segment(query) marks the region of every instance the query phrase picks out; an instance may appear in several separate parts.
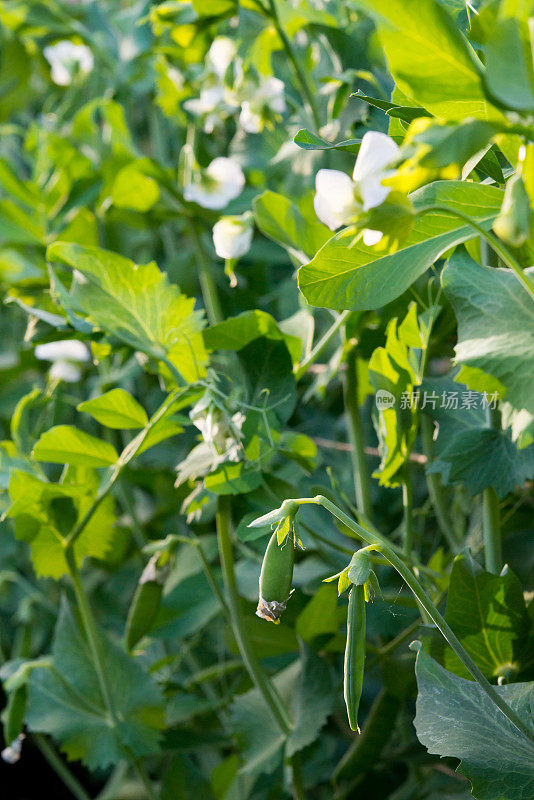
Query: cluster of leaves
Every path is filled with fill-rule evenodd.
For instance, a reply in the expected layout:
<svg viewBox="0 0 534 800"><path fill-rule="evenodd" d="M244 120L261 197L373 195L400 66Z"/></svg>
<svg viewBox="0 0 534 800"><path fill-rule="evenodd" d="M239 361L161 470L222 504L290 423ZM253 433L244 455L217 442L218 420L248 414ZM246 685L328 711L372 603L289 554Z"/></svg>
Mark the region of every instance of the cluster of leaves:
<svg viewBox="0 0 534 800"><path fill-rule="evenodd" d="M380 531L418 576L466 652L526 730L534 731L534 525L534 125L533 4L508 0L170 0L157 4L0 0L0 279L6 301L0 309L3 352L0 358L0 675L5 695L4 730L27 737L5 742L4 760L30 762L42 751L77 796L256 800L350 798L355 790L380 798L526 800L534 791L534 743L502 713L428 620L396 573L371 551L373 585L382 586L367 607L367 655L359 738L347 728L341 691L347 607L328 577L336 572L341 593L355 578L353 530L309 504L298 512L293 592L277 627L254 616L261 562L271 531L268 512L288 498L324 494L371 531ZM364 211L357 196L347 224L334 234L317 215L313 187L320 168L352 173L363 135L371 130L389 134L399 150L383 179L390 190L382 203ZM221 215L254 234L249 250L223 257L211 232ZM141 637L129 651L125 634L136 589L158 583L154 607L135 610ZM244 178L220 194L210 165L222 157ZM1 764L6 786L17 767ZM368 230L379 234L375 245L363 243Z"/></svg>

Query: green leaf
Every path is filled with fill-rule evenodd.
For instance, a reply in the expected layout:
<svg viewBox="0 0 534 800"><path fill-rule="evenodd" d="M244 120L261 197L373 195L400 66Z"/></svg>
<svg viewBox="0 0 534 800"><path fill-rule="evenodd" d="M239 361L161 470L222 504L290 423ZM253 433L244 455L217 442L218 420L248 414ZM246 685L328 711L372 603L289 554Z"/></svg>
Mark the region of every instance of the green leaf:
<svg viewBox="0 0 534 800"><path fill-rule="evenodd" d="M96 398L80 403L76 410L85 412L89 414L104 426L115 429L138 429L144 427L148 420L147 414L140 404L126 391L120 388L110 390Z"/></svg>
<svg viewBox="0 0 534 800"><path fill-rule="evenodd" d="M304 644L301 648L301 673L296 692L293 698L293 716L295 724L286 744L286 755L290 756L311 744L318 736L333 708L334 694L331 673L326 663Z"/></svg>
<svg viewBox="0 0 534 800"><path fill-rule="evenodd" d="M60 485L44 481L35 476L19 471L13 472L9 485L11 504L6 515L14 520L16 538L29 544L34 568L37 575L57 579L68 572L63 543L65 535L69 533L68 527L81 521L96 499L99 483L97 474L91 470L77 468L68 470L64 483ZM74 545L74 555L79 566L87 556L104 559L109 555L115 536L113 528L115 521L113 499L108 496L99 505Z"/></svg>
<svg viewBox="0 0 534 800"><path fill-rule="evenodd" d="M254 199L254 213L257 226L265 235L288 249L302 262L306 259L301 257L303 253L308 258L315 253L329 238L331 234L328 228L316 219L307 219L298 207L287 198L271 191L267 191Z"/></svg>
<svg viewBox="0 0 534 800"><path fill-rule="evenodd" d="M480 119L501 119L501 113L486 101L482 80L482 66L474 52L459 31L453 18L434 0L357 0L357 5L370 14L376 22L379 36L388 61L389 68L399 89L417 104L422 106L435 116L450 120L460 121L468 117Z"/></svg>
<svg viewBox="0 0 534 800"><path fill-rule="evenodd" d="M350 139L335 143L330 143L307 129L300 129L293 139L294 143L303 149L308 150L325 150L334 149L342 151L351 152L357 154L360 148L361 139Z"/></svg>
<svg viewBox="0 0 534 800"><path fill-rule="evenodd" d="M139 265L118 254L98 248L58 242L48 247L47 258L51 261L59 261L78 271L86 278L86 282L74 281L68 297L73 309L82 311L89 321L117 340L160 360L165 357L187 382L193 382L204 376L207 357L202 337L203 313L194 311L194 299L181 294L154 263ZM162 372L169 372L162 364Z"/></svg>
<svg viewBox="0 0 534 800"><path fill-rule="evenodd" d="M531 742L510 723L477 683L455 676L436 663L418 644L419 650L416 663L416 673L418 685L415 725L419 741L433 754L462 759L457 770L471 781L473 794L478 800L525 800L534 793L534 749ZM533 682L496 686L495 690L533 731L531 705L534 686Z"/></svg>
<svg viewBox="0 0 534 800"><path fill-rule="evenodd" d="M299 360L302 347L300 339L282 332L274 318L270 314L256 309L243 312L237 316L229 318L204 330L203 334L206 347L211 350L221 349L225 350L238 351L254 340L263 336L273 340L284 340L294 363Z"/></svg>
<svg viewBox="0 0 534 800"><path fill-rule="evenodd" d="M508 402L518 411L525 409L534 415L534 310L534 304L511 271L480 266L467 255L458 253L448 263L442 274L442 285L454 308L458 322L458 343L455 348L455 362L464 366L459 377L472 389L479 391L488 391L487 375L497 381L500 387L499 398ZM534 277L534 268L529 268L526 273Z"/></svg>
<svg viewBox="0 0 534 800"><path fill-rule="evenodd" d="M34 669L31 675L26 722L31 731L49 734L60 744L62 750L70 760L80 759L91 769L103 769L122 760L125 746L137 757L158 753L159 730L163 727L163 698L159 689L147 673L129 656L100 633L105 675L115 702L118 721L116 729L111 726L87 642L65 601L62 607L56 628L52 650L52 659L56 672L46 669Z"/></svg>
<svg viewBox="0 0 534 800"><path fill-rule="evenodd" d="M307 642L311 641L316 637L325 634L333 635L338 632L339 623L337 591L335 586L327 583L321 586L299 615L296 624L296 631L300 638Z"/></svg>
<svg viewBox="0 0 534 800"><path fill-rule="evenodd" d="M360 241L354 243L354 231L348 228L333 236L319 251L313 260L299 269L299 285L307 301L312 305L340 310L351 308L365 310L380 308L399 296L438 258L452 247L472 238L477 234L472 228L456 218L435 210L415 219L411 232L396 252L384 255L374 247L367 247ZM467 214L488 230L499 212L504 193L498 188L481 184L452 181L437 181L414 192L411 198L416 210L435 204L443 205Z"/></svg>
<svg viewBox="0 0 534 800"><path fill-rule="evenodd" d="M485 571L467 554L461 554L455 558L449 584L445 617L452 629L477 665L488 678L508 677L520 671L522 656L527 652L528 636L531 625L526 608L521 583L509 569L504 575L495 575ZM462 677L469 679L470 675L456 654L450 648L444 647L441 661L447 669Z"/></svg>
<svg viewBox="0 0 534 800"><path fill-rule="evenodd" d="M266 414L282 423L287 422L293 412L296 402L296 386L291 358L284 342L261 337L248 344L238 354L243 364L249 385L249 404L264 409ZM253 415L260 412L247 411L247 423Z"/></svg>
<svg viewBox="0 0 534 800"><path fill-rule="evenodd" d="M118 172L111 189L111 198L115 206L140 212L145 212L152 208L159 198L159 188L157 182L151 177L146 175L138 168L135 162L124 167Z"/></svg>
<svg viewBox="0 0 534 800"><path fill-rule="evenodd" d="M66 425L58 425L45 432L40 438L33 450L32 456L35 460L63 464L68 464L86 467L105 467L110 466L118 461L118 455L114 447L108 442L96 438L72 426Z"/></svg>
<svg viewBox="0 0 534 800"><path fill-rule="evenodd" d="M490 95L506 107L522 111L534 111L534 75L532 51L528 23L511 17L496 22L485 45L486 60L485 83Z"/></svg>
<svg viewBox="0 0 534 800"><path fill-rule="evenodd" d="M206 489L218 495L231 495L244 494L254 490L260 486L262 478L260 471L246 466L244 462L238 462L236 463L225 463L209 474L205 478L204 484Z"/></svg>

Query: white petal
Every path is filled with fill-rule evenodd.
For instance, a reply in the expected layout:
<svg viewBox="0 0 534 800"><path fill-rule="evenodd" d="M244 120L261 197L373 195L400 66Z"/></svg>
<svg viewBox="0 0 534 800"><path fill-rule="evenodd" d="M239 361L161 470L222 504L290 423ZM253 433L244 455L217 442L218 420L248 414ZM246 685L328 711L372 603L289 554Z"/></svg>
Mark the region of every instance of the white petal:
<svg viewBox="0 0 534 800"><path fill-rule="evenodd" d="M203 186L199 183L188 184L184 188L184 197L186 201L196 203L205 208L213 210L218 210L223 208L228 204L227 193L222 191L219 185L212 187Z"/></svg>
<svg viewBox="0 0 534 800"><path fill-rule="evenodd" d="M245 132L255 134L261 132L262 126L262 118L260 114L252 111L250 102L244 101L242 105L239 121L241 127Z"/></svg>
<svg viewBox="0 0 534 800"><path fill-rule="evenodd" d="M363 229L363 242L366 246L370 247L375 245L380 242L383 236L383 232L370 229Z"/></svg>
<svg viewBox="0 0 534 800"><path fill-rule="evenodd" d="M314 199L314 208L319 219L332 230L349 223L355 211L354 186L350 177L341 171L325 169L320 169L316 176L316 193Z"/></svg>
<svg viewBox="0 0 534 800"><path fill-rule="evenodd" d="M89 353L86 345L77 340L63 340L44 344L37 345L35 349L35 355L38 359L52 361L63 360L67 359L73 361L85 362L89 360Z"/></svg>
<svg viewBox="0 0 534 800"><path fill-rule="evenodd" d="M391 188L383 186L382 181L391 174L386 168L396 157L399 150L398 146L390 137L383 133L371 131L364 135L353 172L353 179L357 182L363 204L364 212L379 205L385 200Z"/></svg>
<svg viewBox="0 0 534 800"><path fill-rule="evenodd" d="M231 38L221 36L215 38L208 52L208 58L212 66L215 73L220 77L224 76L227 69L231 62L235 59L237 50L234 42Z"/></svg>
<svg viewBox="0 0 534 800"><path fill-rule="evenodd" d="M218 221L213 228L213 240L216 252L220 258L229 259L240 258L248 252L251 244L253 233L252 227L248 224L244 223L238 218L226 217Z"/></svg>
<svg viewBox="0 0 534 800"><path fill-rule="evenodd" d="M43 52L51 67L51 76L53 81L58 85L67 85L71 83L74 71L78 68L82 73L87 73L92 70L94 62L92 51L86 45L80 44L76 44L69 40L63 40L53 45L45 47Z"/></svg>
<svg viewBox="0 0 534 800"><path fill-rule="evenodd" d="M80 368L71 362L62 360L57 360L52 366L49 373L51 378L55 380L64 380L65 382L74 383L80 380L81 374Z"/></svg>

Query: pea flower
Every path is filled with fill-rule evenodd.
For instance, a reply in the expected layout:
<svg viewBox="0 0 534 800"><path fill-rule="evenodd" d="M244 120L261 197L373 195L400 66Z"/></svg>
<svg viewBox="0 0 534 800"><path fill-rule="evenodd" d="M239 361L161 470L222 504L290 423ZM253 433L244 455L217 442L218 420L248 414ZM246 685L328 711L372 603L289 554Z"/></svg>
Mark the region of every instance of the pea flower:
<svg viewBox="0 0 534 800"><path fill-rule="evenodd" d="M92 52L86 45L80 44L76 44L69 40L62 40L54 44L44 48L44 55L51 67L51 76L54 83L60 86L65 86L70 85L77 70L84 74L88 73L93 69L94 61Z"/></svg>
<svg viewBox="0 0 534 800"><path fill-rule="evenodd" d="M64 380L65 382L74 383L80 379L81 375L81 371L77 364L89 361L89 353L87 347L81 342L77 340L62 340L39 345L35 349L35 354L38 359L52 362L52 366L49 373L51 379L56 380Z"/></svg>
<svg viewBox="0 0 534 800"><path fill-rule="evenodd" d="M212 70L219 78L223 78L230 64L235 60L237 53L235 42L228 37L220 36L214 39L208 51L207 60Z"/></svg>
<svg viewBox="0 0 534 800"><path fill-rule="evenodd" d="M213 227L213 241L216 252L219 257L225 259L236 259L245 255L250 248L253 234L253 219L251 214L248 212L240 216L226 216L221 218Z"/></svg>
<svg viewBox="0 0 534 800"><path fill-rule="evenodd" d="M196 203L205 208L213 210L222 209L232 200L239 196L245 184L245 177L239 164L231 158L217 157L209 165L206 170L196 176L194 181L184 186L184 197L186 201Z"/></svg>
<svg viewBox="0 0 534 800"><path fill-rule="evenodd" d="M275 77L260 77L260 83L258 87L251 87L241 105L241 110L239 121L241 128L248 133L259 133L263 128L265 120L269 112L278 113L283 113L286 109L284 94L285 87L284 82Z"/></svg>
<svg viewBox="0 0 534 800"><path fill-rule="evenodd" d="M388 135L379 132L371 131L364 134L356 161L352 179L347 174L337 170L319 170L316 176L316 192L314 200L314 208L319 219L332 230L350 224L361 211L365 212L383 203L391 189L383 184L383 180L394 172L387 169L398 153L399 147ZM369 229L364 229L363 234L364 245L371 246L378 243L382 237L382 232Z"/></svg>

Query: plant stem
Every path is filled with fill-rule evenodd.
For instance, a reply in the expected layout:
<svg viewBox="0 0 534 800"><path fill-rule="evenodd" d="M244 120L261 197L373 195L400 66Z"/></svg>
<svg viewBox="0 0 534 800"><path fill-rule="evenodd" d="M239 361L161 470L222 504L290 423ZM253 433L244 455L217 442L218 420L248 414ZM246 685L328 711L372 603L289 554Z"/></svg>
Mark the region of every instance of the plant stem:
<svg viewBox="0 0 534 800"><path fill-rule="evenodd" d="M314 363L324 351L331 339L332 339L351 313L352 311L348 310L341 313L315 346L309 354L295 370L295 380L300 380L307 371L310 365Z"/></svg>
<svg viewBox="0 0 534 800"><path fill-rule="evenodd" d="M283 733L287 736L293 728L281 699L265 673L253 650L243 618L241 606L241 599L238 592L230 531L231 520L230 515L230 498L226 496L219 496L216 522L220 559L227 598L227 602L234 635L242 658L250 678L262 696Z"/></svg>
<svg viewBox="0 0 534 800"><path fill-rule="evenodd" d="M202 295L209 322L213 325L223 320L223 315L220 303L217 288L213 276L210 262L203 247L200 232L195 222L191 222L190 228L191 236L197 260L197 264Z"/></svg>
<svg viewBox="0 0 534 800"><path fill-rule="evenodd" d="M315 101L314 90L310 87L305 74L297 58L287 34L280 21L276 4L276 0L268 0L269 4L270 17L282 43L284 49L293 67L296 78L300 86L302 93L308 104L313 118L314 123L318 131L321 126L321 121L318 109Z"/></svg>
<svg viewBox="0 0 534 800"><path fill-rule="evenodd" d="M484 490L482 499L483 519L482 523L484 540L485 554L485 565L487 571L496 574L500 573L503 565L501 532L499 499L494 489L490 486ZM497 421L500 413L492 414L492 410L488 407L486 410L488 427L500 427Z"/></svg>
<svg viewBox="0 0 534 800"><path fill-rule="evenodd" d="M512 255L496 236L489 231L486 231L480 224L464 213L448 207L439 205L433 205L424 208L417 212L419 215L434 211L440 211L456 217L462 220L471 226L490 246L493 250L501 259L514 273L520 283L534 301L534 285Z"/></svg>
<svg viewBox="0 0 534 800"><path fill-rule="evenodd" d="M356 501L357 508L368 520L372 520L372 511L371 496L368 467L366 462L365 445L358 403L357 358L356 346L350 344L346 357L346 370L344 378L344 400L351 453Z"/></svg>
<svg viewBox="0 0 534 800"><path fill-rule="evenodd" d="M409 461L404 466L404 478L402 482L403 520L404 519L403 529L404 537L404 543L403 541L405 555L409 557L411 555L413 547L413 494L411 476L409 468Z"/></svg>
<svg viewBox="0 0 534 800"><path fill-rule="evenodd" d="M485 693L491 699L513 726L523 734L534 745L534 731L530 730L514 711L504 700L490 683L472 659L412 572L396 554L382 536L370 533L361 527L333 503L323 496L319 495L303 502L321 505L345 525L350 528L366 543L378 545L377 549L396 570L406 583L420 604L474 679Z"/></svg>
<svg viewBox="0 0 534 800"><path fill-rule="evenodd" d="M31 736L33 741L51 767L77 800L90 800L90 796L79 781L71 772L44 735L35 733Z"/></svg>
<svg viewBox="0 0 534 800"><path fill-rule="evenodd" d="M434 443L433 440L433 427L431 419L423 413L420 418L420 425L422 446L424 454L427 458L427 467L425 471L425 475L430 498L433 506L436 519L441 532L446 541L452 553L456 554L459 550L458 543L453 533L454 527L450 519L444 492L444 488L439 475L429 472L428 468L431 464L433 460Z"/></svg>
<svg viewBox="0 0 534 800"><path fill-rule="evenodd" d="M292 774L293 794L294 800L305 800L305 795L303 783L302 768L301 756L300 752L297 752L291 757L290 762L292 770Z"/></svg>

